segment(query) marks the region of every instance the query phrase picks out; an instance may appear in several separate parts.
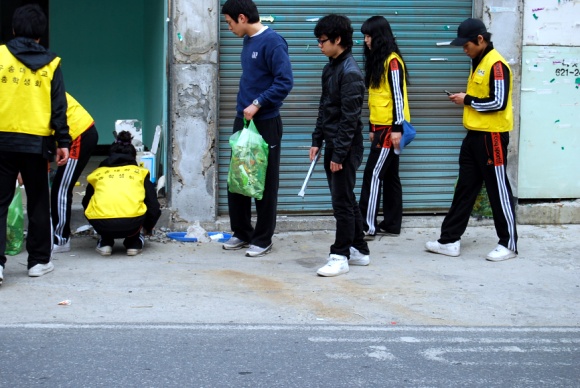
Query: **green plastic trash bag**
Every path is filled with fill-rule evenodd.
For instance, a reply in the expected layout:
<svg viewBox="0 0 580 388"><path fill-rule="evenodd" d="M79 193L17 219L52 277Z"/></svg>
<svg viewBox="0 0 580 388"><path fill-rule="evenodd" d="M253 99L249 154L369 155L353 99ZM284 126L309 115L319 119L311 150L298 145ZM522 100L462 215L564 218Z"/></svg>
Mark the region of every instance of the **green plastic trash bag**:
<svg viewBox="0 0 580 388"><path fill-rule="evenodd" d="M22 250L24 238L24 218L21 188L16 186L15 194L9 207L7 218L7 234L5 254L13 256L19 254Z"/></svg>
<svg viewBox="0 0 580 388"><path fill-rule="evenodd" d="M232 149L232 153L228 175L228 190L233 193L236 193L262 200L264 190L269 151L269 147L257 130L253 121L247 122L244 119L245 125L243 129L235 133L230 137L229 142Z"/></svg>

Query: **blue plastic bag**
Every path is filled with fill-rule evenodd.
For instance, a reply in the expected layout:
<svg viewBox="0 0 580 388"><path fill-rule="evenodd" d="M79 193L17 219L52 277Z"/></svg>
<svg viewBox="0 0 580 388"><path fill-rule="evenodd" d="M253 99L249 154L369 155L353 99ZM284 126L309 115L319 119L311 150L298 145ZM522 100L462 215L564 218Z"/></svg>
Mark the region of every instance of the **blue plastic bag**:
<svg viewBox="0 0 580 388"><path fill-rule="evenodd" d="M416 131L415 129L408 121L404 120L403 123L403 132L400 144L400 148L399 152L401 152L404 148L406 146L412 142L416 136Z"/></svg>

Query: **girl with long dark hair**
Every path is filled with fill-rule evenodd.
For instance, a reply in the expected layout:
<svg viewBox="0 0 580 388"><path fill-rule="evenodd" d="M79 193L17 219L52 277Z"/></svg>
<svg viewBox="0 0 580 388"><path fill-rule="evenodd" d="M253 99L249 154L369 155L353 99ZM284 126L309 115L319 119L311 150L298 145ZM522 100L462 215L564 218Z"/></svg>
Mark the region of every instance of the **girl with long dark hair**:
<svg viewBox="0 0 580 388"><path fill-rule="evenodd" d="M368 99L371 148L365 168L359 205L361 210L367 239L372 239L378 232L394 235L400 234L402 218L402 190L399 174L399 154L404 120L411 121L407 95L407 70L388 21L383 16L373 16L363 23L361 31L364 35L364 60L365 82L369 95ZM381 184L383 185L383 210L384 220L377 225L377 219L380 202Z"/></svg>

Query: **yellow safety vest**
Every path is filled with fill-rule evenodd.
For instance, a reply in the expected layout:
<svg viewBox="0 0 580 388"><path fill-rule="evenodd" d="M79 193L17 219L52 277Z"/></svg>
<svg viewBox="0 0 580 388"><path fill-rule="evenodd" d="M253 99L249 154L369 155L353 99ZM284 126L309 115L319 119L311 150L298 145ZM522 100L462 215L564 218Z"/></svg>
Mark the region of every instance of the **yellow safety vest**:
<svg viewBox="0 0 580 388"><path fill-rule="evenodd" d="M51 84L54 74L60 63L60 58L58 57L40 69L33 71L11 54L6 46L2 45L0 49L0 131L45 136L51 135L52 131L50 127L51 111Z"/></svg>
<svg viewBox="0 0 580 388"><path fill-rule="evenodd" d="M373 124L378 125L393 125L393 98L391 89L386 74L384 80L384 81L379 88L369 88L368 105L370 113L369 121ZM388 71L391 60L396 58L401 66L400 72L402 72L404 81L403 85L404 99L404 116L406 121L410 122L410 114L406 81L405 66L401 58L396 53L392 53L385 62L385 72Z"/></svg>
<svg viewBox="0 0 580 388"><path fill-rule="evenodd" d="M493 65L499 61L506 65L510 73L510 92L505 110L492 112L479 112L468 105L464 105L463 121L463 125L470 130L474 130L492 132L506 132L513 129L513 112L512 101L513 79L511 69L503 57L494 49L484 56L477 68L473 71L468 80L467 89L466 93L477 98L488 98L490 91L490 73L493 69ZM495 79L501 79L504 75L500 73L495 75Z"/></svg>
<svg viewBox="0 0 580 388"><path fill-rule="evenodd" d="M147 208L144 203L145 195L144 181L148 173L147 169L138 166L130 165L125 166L111 167L99 167L88 176L87 181L94 187L94 193L90 200L85 212L87 219L133 218L145 214Z"/></svg>
<svg viewBox="0 0 580 388"><path fill-rule="evenodd" d="M73 98L70 94L66 93L67 103L68 107L66 112L68 125L69 125L69 133L73 141L77 138L90 127L94 124L94 120L90 114L86 111L80 103Z"/></svg>

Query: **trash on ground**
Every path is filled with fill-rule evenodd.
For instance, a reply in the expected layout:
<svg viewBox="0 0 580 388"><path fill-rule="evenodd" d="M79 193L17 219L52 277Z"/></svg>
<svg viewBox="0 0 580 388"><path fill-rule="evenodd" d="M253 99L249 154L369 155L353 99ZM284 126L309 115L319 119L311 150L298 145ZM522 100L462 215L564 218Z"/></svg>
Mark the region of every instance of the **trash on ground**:
<svg viewBox="0 0 580 388"><path fill-rule="evenodd" d="M196 238L200 242L210 242L211 240L208 236L208 234L204 228L200 225L199 221L196 221L195 223L187 228L187 232L185 237L190 238Z"/></svg>
<svg viewBox="0 0 580 388"><path fill-rule="evenodd" d="M193 237L194 238L186 237L187 232L168 232L166 235L167 237L177 241L184 242L197 242L198 240L197 238Z"/></svg>
<svg viewBox="0 0 580 388"><path fill-rule="evenodd" d="M68 306L71 305L72 302L69 300L64 300L60 302L59 301L58 305Z"/></svg>
<svg viewBox="0 0 580 388"><path fill-rule="evenodd" d="M216 242L223 243L227 241L231 238L231 234L222 232L207 232L208 235L212 242Z"/></svg>
<svg viewBox="0 0 580 388"><path fill-rule="evenodd" d="M92 226L90 225L84 225L79 227L78 227L75 232L76 233L82 233L88 231L92 229Z"/></svg>

